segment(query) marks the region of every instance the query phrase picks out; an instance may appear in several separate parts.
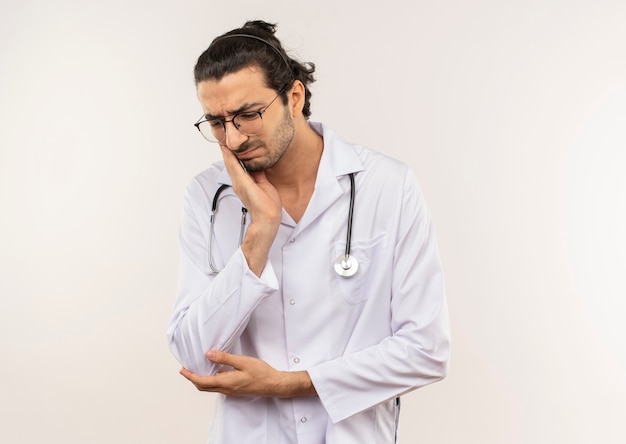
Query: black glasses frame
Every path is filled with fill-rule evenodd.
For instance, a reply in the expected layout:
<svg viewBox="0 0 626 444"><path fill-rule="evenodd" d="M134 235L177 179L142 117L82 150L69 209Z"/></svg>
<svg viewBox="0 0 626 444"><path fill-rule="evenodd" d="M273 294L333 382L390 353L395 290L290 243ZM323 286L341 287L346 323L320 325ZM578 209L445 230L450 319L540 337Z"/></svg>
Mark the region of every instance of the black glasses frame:
<svg viewBox="0 0 626 444"><path fill-rule="evenodd" d="M206 115L202 115L198 121L194 123L194 125L205 139L214 143L220 143L224 141L226 137L226 123L232 123L235 128L238 131L247 136L253 136L259 133L245 133L240 130L240 125L237 124L236 120L239 116L244 115L258 114L259 118L262 120L264 114L267 110L276 100L279 97L284 93L284 87L278 93L266 106L258 110L252 111L244 111L234 114L229 120L225 119L207 119ZM204 134L200 128L200 124L205 122L220 122L224 131L224 139L220 140L215 137L216 140L211 140L204 136Z"/></svg>

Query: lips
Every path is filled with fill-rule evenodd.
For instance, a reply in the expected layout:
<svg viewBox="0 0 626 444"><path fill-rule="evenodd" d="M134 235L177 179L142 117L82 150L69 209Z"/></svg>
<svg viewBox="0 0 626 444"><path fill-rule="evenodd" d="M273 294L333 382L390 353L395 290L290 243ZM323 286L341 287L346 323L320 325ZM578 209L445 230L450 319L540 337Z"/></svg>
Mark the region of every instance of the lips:
<svg viewBox="0 0 626 444"><path fill-rule="evenodd" d="M256 148L249 150L241 154L237 155L237 158L240 160L247 160L253 157L256 150Z"/></svg>
<svg viewBox="0 0 626 444"><path fill-rule="evenodd" d="M238 159L242 160L246 160L251 158L255 156L255 152L262 146L260 145L258 146L252 147L246 150L242 153L241 154L237 153L236 155Z"/></svg>

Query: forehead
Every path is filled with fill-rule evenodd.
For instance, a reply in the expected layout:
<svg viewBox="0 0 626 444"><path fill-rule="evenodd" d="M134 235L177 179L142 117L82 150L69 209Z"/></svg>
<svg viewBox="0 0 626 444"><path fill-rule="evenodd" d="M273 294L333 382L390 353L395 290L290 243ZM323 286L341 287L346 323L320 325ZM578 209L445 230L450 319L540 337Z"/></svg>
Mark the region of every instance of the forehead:
<svg viewBox="0 0 626 444"><path fill-rule="evenodd" d="M208 80L197 83L197 92L199 100L206 114L217 115L227 115L229 110L238 109L244 104L251 103L265 98L260 93L268 88L262 71L255 67L248 67L234 73L228 74L218 80Z"/></svg>

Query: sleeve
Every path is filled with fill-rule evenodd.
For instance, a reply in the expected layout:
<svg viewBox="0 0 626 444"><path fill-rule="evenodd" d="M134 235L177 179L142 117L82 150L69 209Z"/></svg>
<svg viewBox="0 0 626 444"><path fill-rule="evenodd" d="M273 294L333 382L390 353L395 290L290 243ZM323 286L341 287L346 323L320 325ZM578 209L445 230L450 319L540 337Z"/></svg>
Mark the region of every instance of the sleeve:
<svg viewBox="0 0 626 444"><path fill-rule="evenodd" d="M195 182L186 190L179 234L179 244L180 252L177 297L167 331L167 337L171 351L182 365L195 373L203 375L216 374L218 367L206 359L205 354L209 349L216 349L230 351L245 328L255 307L278 288L276 277L269 260L260 278L250 271L240 247L228 261L222 271L218 275L208 273L208 242L201 229L201 218L197 217L197 209L208 211L208 205L199 185Z"/></svg>
<svg viewBox="0 0 626 444"><path fill-rule="evenodd" d="M391 335L376 344L354 353L347 354L308 369L309 374L320 398L332 421L336 423L380 403L446 377L450 350L450 334L442 268L440 262L434 231L414 175L410 171L404 182L401 214L391 267Z"/></svg>

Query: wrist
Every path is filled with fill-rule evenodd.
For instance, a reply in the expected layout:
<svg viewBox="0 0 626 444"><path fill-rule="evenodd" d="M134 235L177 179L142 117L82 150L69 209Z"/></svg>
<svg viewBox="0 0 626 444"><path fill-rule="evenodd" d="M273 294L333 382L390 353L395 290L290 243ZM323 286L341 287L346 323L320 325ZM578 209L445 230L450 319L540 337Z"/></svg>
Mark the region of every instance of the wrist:
<svg viewBox="0 0 626 444"><path fill-rule="evenodd" d="M316 396L317 393L308 373L305 371L296 371L294 372L281 372L281 378L284 382L284 388L285 396L290 397Z"/></svg>
<svg viewBox="0 0 626 444"><path fill-rule="evenodd" d="M246 234L241 246L242 251L251 271L258 276L260 276L268 259L270 250L278 230L278 224L261 223L253 220L246 231Z"/></svg>

